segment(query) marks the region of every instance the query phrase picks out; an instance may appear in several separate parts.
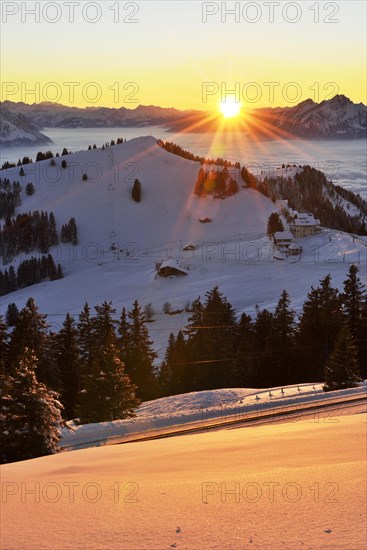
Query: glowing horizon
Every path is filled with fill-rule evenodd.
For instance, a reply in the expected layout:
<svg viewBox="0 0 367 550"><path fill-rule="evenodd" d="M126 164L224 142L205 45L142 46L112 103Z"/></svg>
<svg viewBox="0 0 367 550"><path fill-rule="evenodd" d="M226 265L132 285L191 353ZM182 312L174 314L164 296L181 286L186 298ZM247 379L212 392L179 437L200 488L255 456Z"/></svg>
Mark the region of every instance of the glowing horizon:
<svg viewBox="0 0 367 550"><path fill-rule="evenodd" d="M117 15L114 7L118 3L102 2L100 19L93 24L82 17L82 5L75 8L74 23L70 23L62 2L56 3L63 7L58 23L49 22L58 14L50 8L36 23L36 16L19 11L13 15L5 14L4 5L17 3L2 2L1 67L1 100L23 101L28 104L49 101L76 107L124 107L132 109L141 104L216 112L219 101L231 96L241 101L245 110L263 107L291 107L309 98L319 103L338 93L346 95L355 103L366 102L367 87L365 37L366 4L358 1L338 2L338 12L333 15L329 8L315 13L314 2L302 1L299 21L292 23L285 20L281 10L285 3L274 11L274 23L269 22L269 15L262 2L258 2L262 16L255 25L244 20L243 12L238 22L230 14L221 22L220 3L185 2L178 0L173 3L153 1L127 3L140 9L135 15L130 7ZM203 4L212 4L219 13L203 15ZM97 17L91 7L86 14L90 20ZM285 12L288 19L296 17L291 9ZM203 90L205 86L213 91L204 97ZM249 10L247 16L255 17Z"/></svg>

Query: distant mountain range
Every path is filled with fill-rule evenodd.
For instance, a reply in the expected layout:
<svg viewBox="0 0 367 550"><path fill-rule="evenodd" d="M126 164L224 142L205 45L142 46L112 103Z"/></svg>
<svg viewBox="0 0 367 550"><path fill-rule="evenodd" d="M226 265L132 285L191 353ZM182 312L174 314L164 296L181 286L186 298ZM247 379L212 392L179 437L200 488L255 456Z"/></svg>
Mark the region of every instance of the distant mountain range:
<svg viewBox="0 0 367 550"><path fill-rule="evenodd" d="M9 111L1 104L0 113L0 142L2 147L7 146L19 145L20 146L38 144L48 144L52 143L52 140L38 130L40 130L40 128L31 122L29 118L25 117L23 114Z"/></svg>
<svg viewBox="0 0 367 550"><path fill-rule="evenodd" d="M7 101L0 104L1 122L1 144L23 144L28 141L34 143L46 143L48 138L38 131L44 127L67 128L122 127L142 127L152 125L160 125L172 131L199 133L233 129L243 132L252 138L264 140L302 138L307 139L338 139L367 137L367 107L362 103L356 104L343 95L336 95L334 98L317 103L309 99L293 107L261 108L243 112L241 117L225 121L220 114L205 111L191 110L184 111L172 108L139 105L136 109L96 107L84 108L72 107L46 102L35 104L18 103Z"/></svg>
<svg viewBox="0 0 367 550"><path fill-rule="evenodd" d="M153 125L161 125L174 121L178 118L194 113L199 113L199 111L183 111L172 108L165 108L154 106L148 106L140 105L134 109L130 109L123 107L118 108L96 107L79 108L77 107L70 107L55 103L45 102L30 105L22 102L17 103L6 101L1 104L1 109L4 107L13 113L24 115L34 124L41 128L53 127L58 128L78 128L115 127L135 127Z"/></svg>
<svg viewBox="0 0 367 550"><path fill-rule="evenodd" d="M205 132L216 131L218 127L224 129L228 128L237 129L245 133L251 138L265 140L301 138L308 139L342 139L367 137L367 107L362 103L356 104L343 95L336 95L334 98L317 103L309 99L293 107L261 108L245 112L241 118L225 121L221 117L206 113L193 113L180 118L169 125L169 129L175 131Z"/></svg>

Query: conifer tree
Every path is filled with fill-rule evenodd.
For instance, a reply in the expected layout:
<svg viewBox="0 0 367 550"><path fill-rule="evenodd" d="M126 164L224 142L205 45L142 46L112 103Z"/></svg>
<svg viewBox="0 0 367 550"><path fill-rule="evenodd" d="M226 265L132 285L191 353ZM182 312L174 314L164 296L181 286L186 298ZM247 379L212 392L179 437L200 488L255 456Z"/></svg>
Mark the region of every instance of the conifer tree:
<svg viewBox="0 0 367 550"><path fill-rule="evenodd" d="M237 377L238 367L236 355L236 343L237 329L234 311L231 305L228 301L219 291L218 287L214 287L214 289L206 293L206 298L203 317L203 325L205 328L205 339L203 359L207 361L201 369L203 389L213 389L233 386Z"/></svg>
<svg viewBox="0 0 367 550"><path fill-rule="evenodd" d="M284 231L284 227L281 219L278 213L272 213L269 217L267 225L267 234L269 237L273 236L276 232L280 232Z"/></svg>
<svg viewBox="0 0 367 550"><path fill-rule="evenodd" d="M123 307L122 310L118 326L118 335L119 333L118 342L118 346L120 354L120 357L125 366L129 364L129 325L128 316L125 307Z"/></svg>
<svg viewBox="0 0 367 550"><path fill-rule="evenodd" d="M201 167L199 170L198 176L194 187L194 194L200 197L203 192L205 179L205 173L203 168Z"/></svg>
<svg viewBox="0 0 367 550"><path fill-rule="evenodd" d="M113 317L116 311L112 306L112 302L105 302L100 305L95 306L96 315L93 320L93 337L96 347L104 347L111 344L115 345L117 344L116 327L118 323L114 319Z"/></svg>
<svg viewBox="0 0 367 550"><path fill-rule="evenodd" d="M170 334L164 360L159 373L159 385L160 395L174 395L186 392L185 384L186 384L185 376L186 356L186 345L183 332L179 331L176 339L173 333Z"/></svg>
<svg viewBox="0 0 367 550"><path fill-rule="evenodd" d="M51 212L49 218L49 238L48 242L49 246L55 246L59 244L59 241L56 228L56 224L55 217L53 212Z"/></svg>
<svg viewBox="0 0 367 550"><path fill-rule="evenodd" d="M39 312L39 309L32 298L29 298L25 306L20 312L17 319L11 336L9 348L9 360L11 369L15 369L20 356L26 347L34 352L37 358L37 379L42 382L46 383L49 387L57 388L57 385L59 377L55 366L51 360L52 355L48 333L49 326L47 322L47 316Z"/></svg>
<svg viewBox="0 0 367 550"><path fill-rule="evenodd" d="M329 357L325 368L324 377L325 382L324 391L330 391L353 387L356 387L360 381L358 355L358 351L353 336L349 327L345 324L341 329L336 339L334 348Z"/></svg>
<svg viewBox="0 0 367 550"><path fill-rule="evenodd" d="M56 337L56 358L61 378L62 387L61 394L61 398L64 408L64 416L67 420L75 418L77 401L78 395L81 388L81 361L78 344L78 334L74 320L68 312L65 319L62 327Z"/></svg>
<svg viewBox="0 0 367 550"><path fill-rule="evenodd" d="M130 377L132 382L137 385L137 395L142 400L148 400L154 398L155 386L154 361L157 355L153 350L152 345L143 312L137 300L133 303L133 308L128 314L129 323L128 336L129 354L126 366L126 371Z"/></svg>
<svg viewBox="0 0 367 550"><path fill-rule="evenodd" d="M27 196L32 196L35 192L34 186L33 183L29 182L26 186L26 192Z"/></svg>
<svg viewBox="0 0 367 550"><path fill-rule="evenodd" d="M343 316L339 291L331 286L331 278L328 274L325 278L320 281L320 286L315 289L312 287L304 304L298 331L297 344L302 353L301 354L300 364L303 380L314 381L316 382L322 380L324 370L328 357L334 346L336 337L343 324Z"/></svg>
<svg viewBox="0 0 367 550"><path fill-rule="evenodd" d="M206 340L203 324L204 308L199 296L197 299L192 302L192 310L191 315L188 320L188 324L185 330L185 333L188 338L187 343L187 363L184 369L185 390L186 392L195 391L201 389L201 381L200 368Z"/></svg>
<svg viewBox="0 0 367 550"><path fill-rule="evenodd" d="M19 310L14 302L13 303L9 303L6 313L6 322L9 328L15 325L16 323L17 318L19 314Z"/></svg>
<svg viewBox="0 0 367 550"><path fill-rule="evenodd" d="M139 180L137 179L135 179L134 184L132 190L132 197L135 202L141 202L141 184Z"/></svg>
<svg viewBox="0 0 367 550"><path fill-rule="evenodd" d="M360 357L360 366L361 372L363 379L367 379L367 339L365 336L367 333L367 296L365 296L363 301L361 313L361 331L362 337L360 341L359 351Z"/></svg>
<svg viewBox="0 0 367 550"><path fill-rule="evenodd" d="M80 392L80 403L78 410L80 418L83 423L108 421L127 418L135 416L135 410L139 405L139 401L136 397L136 386L132 384L129 377L125 372L123 362L119 359L117 348L112 344L108 344L96 353L92 362L90 374L86 377L84 389Z"/></svg>
<svg viewBox="0 0 367 550"><path fill-rule="evenodd" d="M366 353L367 349L367 320L365 319L364 308L367 298L366 287L362 283L358 275L359 270L357 265L351 264L347 278L344 282L344 291L341 296L342 304L347 323L355 340L359 353L359 360L361 368L361 375L367 377L367 357Z"/></svg>
<svg viewBox="0 0 367 550"><path fill-rule="evenodd" d="M58 451L57 445L59 438L58 430L62 423L61 412L62 407L58 400L58 394L50 390L43 384L37 381L36 373L37 367L37 359L32 350L24 348L21 354L13 375L4 377L0 392L0 432L2 436L1 441L0 459L2 463L18 461L52 454Z"/></svg>
<svg viewBox="0 0 367 550"><path fill-rule="evenodd" d="M91 313L90 307L87 302L86 302L79 316L77 325L78 335L78 342L82 363L82 374L83 376L89 373L90 371L93 358L93 352L95 344L93 329L93 319Z"/></svg>
<svg viewBox="0 0 367 550"><path fill-rule="evenodd" d="M295 314L290 308L290 298L287 291L283 290L273 317L271 339L270 343L272 352L273 378L271 385L292 384L296 375L294 366L295 364L295 344L294 340L295 332Z"/></svg>
<svg viewBox="0 0 367 550"><path fill-rule="evenodd" d="M7 330L7 325L4 321L3 317L0 315L0 377L5 375L7 370L8 360L8 344L9 336Z"/></svg>
<svg viewBox="0 0 367 550"><path fill-rule="evenodd" d="M169 336L168 342L165 354L165 358L161 366L158 377L159 391L159 396L168 396L174 394L173 389L173 378L174 376L173 371L174 351L175 341L175 337L172 332Z"/></svg>
<svg viewBox="0 0 367 550"><path fill-rule="evenodd" d="M273 327L273 314L265 308L264 310L258 311L254 325L254 359L256 378L258 382L256 386L263 387L270 387L273 379L273 366L271 361L272 357L271 339Z"/></svg>
<svg viewBox="0 0 367 550"><path fill-rule="evenodd" d="M255 344L254 340L255 336L253 323L251 318L248 314L243 313L238 324L238 333L236 351L238 367L238 374L237 378L239 387L240 386L251 388L257 386L257 380L255 368L255 350L254 348Z"/></svg>
<svg viewBox="0 0 367 550"><path fill-rule="evenodd" d="M361 282L358 276L359 269L354 263L350 267L347 279L344 282L344 291L341 297L344 311L347 319L347 321L353 336L357 339L359 335L362 314L363 300L366 295L366 291L365 287Z"/></svg>

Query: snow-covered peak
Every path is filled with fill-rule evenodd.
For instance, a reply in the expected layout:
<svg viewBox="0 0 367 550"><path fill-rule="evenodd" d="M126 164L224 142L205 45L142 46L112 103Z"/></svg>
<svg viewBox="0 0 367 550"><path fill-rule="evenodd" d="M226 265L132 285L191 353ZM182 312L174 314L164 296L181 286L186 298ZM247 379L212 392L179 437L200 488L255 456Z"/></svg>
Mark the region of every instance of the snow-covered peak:
<svg viewBox="0 0 367 550"><path fill-rule="evenodd" d="M11 113L3 106L1 106L0 113L0 140L1 146L28 145L47 144L52 143L52 140L40 132L38 128L28 120L24 115L20 114L16 115Z"/></svg>

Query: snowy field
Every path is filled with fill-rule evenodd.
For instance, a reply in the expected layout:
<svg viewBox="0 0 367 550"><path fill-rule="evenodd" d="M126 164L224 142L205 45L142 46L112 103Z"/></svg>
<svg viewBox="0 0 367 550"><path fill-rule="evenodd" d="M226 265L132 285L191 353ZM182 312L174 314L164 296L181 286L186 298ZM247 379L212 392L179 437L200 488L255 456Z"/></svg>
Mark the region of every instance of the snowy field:
<svg viewBox="0 0 367 550"><path fill-rule="evenodd" d="M162 307L168 301L174 310L183 310L187 301L192 301L217 285L239 313L256 315L257 307L274 310L283 288L290 293L293 308L299 313L311 286L317 286L321 278L330 273L333 285L341 289L351 263L359 264L361 281L366 281L367 249L364 241L340 232L330 231L298 240L303 249L302 255L291 262L274 252L272 244L265 235L267 219L277 208L270 200L254 190L241 188L237 194L224 200L197 197L192 193L200 164L171 154L159 147L153 137L147 136L103 150L85 151L66 156L69 168L62 170L59 165L62 157L56 159L57 167L51 167L48 160L24 166L25 176L19 178L19 169L4 170L1 176L19 179L23 188L20 212L43 210L54 212L58 229L74 215L79 231L79 246L61 245L51 250L56 262L61 262L65 275L64 279L40 284L14 292L1 298L0 314L4 314L9 303L14 301L20 309L31 295L43 313L47 313L52 330L59 330L68 311L77 317L86 301L93 307L105 300L111 300L119 315L123 306L130 308L136 298L143 307L150 302L155 310L154 320L148 327L159 357L158 362L162 359L170 332L175 333L186 325L189 314L184 311L176 315L163 314ZM178 261L189 274L171 279L156 277L156 263L168 258ZM131 198L131 189L136 176L142 183L142 203L134 203ZM36 193L30 197L26 196L24 189L27 182L34 182ZM36 254L22 255L13 260L14 269L23 260ZM192 242L197 250L184 251L183 247ZM213 222L204 224L198 219L209 217ZM89 176L87 183L81 179L85 171Z"/></svg>
<svg viewBox="0 0 367 550"><path fill-rule="evenodd" d="M355 550L366 547L366 414L342 416L336 423L306 421L258 427L230 429L153 441L81 450L2 466L3 514L1 547L5 550L85 549L112 550L228 549L290 550L305 549Z"/></svg>

